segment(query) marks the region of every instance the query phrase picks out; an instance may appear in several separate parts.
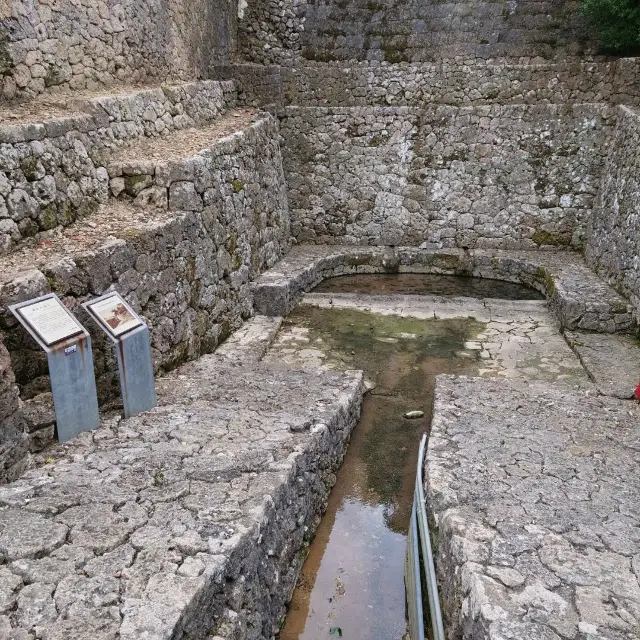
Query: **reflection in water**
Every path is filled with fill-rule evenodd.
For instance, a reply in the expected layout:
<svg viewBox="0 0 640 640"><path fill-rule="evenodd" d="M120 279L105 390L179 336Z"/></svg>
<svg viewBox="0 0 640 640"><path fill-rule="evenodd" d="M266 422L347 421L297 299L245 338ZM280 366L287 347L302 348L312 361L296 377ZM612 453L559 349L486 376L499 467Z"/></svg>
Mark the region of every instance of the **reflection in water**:
<svg viewBox="0 0 640 640"><path fill-rule="evenodd" d="M545 298L539 292L520 284L482 278L432 274L367 274L340 276L325 280L315 288L314 292L325 293L400 294L428 294L448 296L461 296L477 298L496 298L512 300L540 300Z"/></svg>
<svg viewBox="0 0 640 640"><path fill-rule="evenodd" d="M483 326L473 320L459 319L441 321L381 316L352 310L320 309L301 307L288 318L287 325L309 327L311 344L330 354L332 363L341 368L360 368L377 386L365 397L362 413L330 497L328 507L310 547L280 640L314 640L337 637L339 627L344 638L356 640L400 640L406 632L403 567L406 539L413 494L418 442L429 422L436 374L442 373L474 374L477 366L476 352L465 351L465 345ZM426 412L422 420L403 419L404 412L415 409Z"/></svg>

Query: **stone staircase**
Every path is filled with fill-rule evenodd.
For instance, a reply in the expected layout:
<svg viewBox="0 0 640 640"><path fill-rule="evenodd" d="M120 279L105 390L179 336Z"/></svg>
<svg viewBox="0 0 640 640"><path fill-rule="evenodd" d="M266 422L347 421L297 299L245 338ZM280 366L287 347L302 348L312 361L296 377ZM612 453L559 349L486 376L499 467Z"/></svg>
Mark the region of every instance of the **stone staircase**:
<svg viewBox="0 0 640 640"><path fill-rule="evenodd" d="M7 381L15 379L21 390L32 452L46 446L53 434L45 356L17 325L7 310L8 305L53 291L93 330L79 304L115 286L150 323L155 371L167 370L212 349L253 313L248 283L277 260L289 247L289 224L277 125L271 114L237 106L234 82L204 81L128 91L123 86L110 95L48 96L8 109L0 130L0 183L3 187L0 214L0 329L3 342L11 354L11 365L5 368ZM104 403L117 394L117 376L110 346L97 331L93 337L99 396ZM2 473L15 476L21 465ZM7 456L7 465L12 468L15 456Z"/></svg>

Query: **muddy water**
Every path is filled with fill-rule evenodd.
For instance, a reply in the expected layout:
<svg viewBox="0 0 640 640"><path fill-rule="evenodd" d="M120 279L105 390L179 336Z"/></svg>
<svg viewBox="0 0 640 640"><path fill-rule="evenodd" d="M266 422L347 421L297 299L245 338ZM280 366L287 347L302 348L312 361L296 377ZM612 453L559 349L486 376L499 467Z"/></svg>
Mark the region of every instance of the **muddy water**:
<svg viewBox="0 0 640 640"><path fill-rule="evenodd" d="M514 300L545 299L540 293L523 285L501 281L481 278L428 274L368 274L340 276L325 280L313 290L317 292L338 293L388 294L392 293L405 294L429 294L449 296L462 296L480 298L496 298Z"/></svg>
<svg viewBox="0 0 640 640"><path fill-rule="evenodd" d="M418 441L429 423L436 374L442 373L473 374L477 371L477 352L465 350L465 342L474 338L484 325L469 319L439 320L420 320L376 315L359 311L300 307L289 316L283 329L284 334L290 326L307 328L309 341L297 347L301 350L318 349L328 354L327 363L334 367L363 369L376 388L365 397L361 419L354 431L325 515L309 548L299 584L295 592L280 640L316 640L335 637L357 640L401 640L406 632L403 565L413 492ZM421 420L406 420L402 415L409 410L421 410L426 415Z"/></svg>

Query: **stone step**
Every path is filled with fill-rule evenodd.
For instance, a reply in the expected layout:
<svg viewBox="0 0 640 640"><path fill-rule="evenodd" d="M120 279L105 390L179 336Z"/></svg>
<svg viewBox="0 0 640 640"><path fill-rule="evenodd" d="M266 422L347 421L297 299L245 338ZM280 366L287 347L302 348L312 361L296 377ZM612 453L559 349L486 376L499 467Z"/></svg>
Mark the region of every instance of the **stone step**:
<svg viewBox="0 0 640 640"><path fill-rule="evenodd" d="M215 146L233 143L234 138L242 137L253 126L265 122L266 115L253 108L231 109L213 123L202 127L176 130L160 138L143 138L120 152L107 166L110 179L110 192L115 198L134 199L135 203L144 206L151 204L162 209L181 210L200 210L203 205L196 196L212 186L212 175L217 169L210 156L216 154ZM230 185L237 192L241 191L244 185L239 181ZM193 188L186 187L185 182L193 184Z"/></svg>
<svg viewBox="0 0 640 640"><path fill-rule="evenodd" d="M234 83L230 82L203 81L188 84L160 87L113 95L103 95L86 99L66 98L54 103L44 100L0 111L4 123L0 127L0 255L7 252L22 239L59 226L68 226L77 219L90 215L109 199L109 179L106 165L112 154L142 138L149 137L157 138L172 131L206 124L214 121L235 104L236 96Z"/></svg>
<svg viewBox="0 0 640 640"><path fill-rule="evenodd" d="M561 326L567 329L579 329L612 333L629 330L633 325L631 304L594 274L585 264L581 255L567 251L531 251L439 249L432 250L415 247L379 247L344 245L298 245L274 267L260 276L253 285L255 310L264 315L286 316L307 291L328 277L356 273L438 273L458 275L470 275L521 283L532 287L544 293Z"/></svg>
<svg viewBox="0 0 640 640"><path fill-rule="evenodd" d="M227 164L224 159L231 157L243 147L250 148L260 136L273 137L275 124L272 116L252 109L239 109L221 117L218 122L204 127L181 130L161 138L146 139L123 154L121 162L109 164L109 169L116 177L112 178L112 189L116 180L121 180L124 185L122 194L139 196L133 202L131 197L96 205L96 211L89 217L78 220L67 227L59 226L21 241L5 255L0 266L0 282L5 283L32 268L46 268L66 258L92 251L101 251L115 240L125 241L171 221L173 214L189 211L200 211L217 204L224 196L235 194L239 197L245 186L241 180L234 181L231 176L221 184L220 177ZM240 175L242 171L230 171L233 176ZM134 161L138 154L143 158Z"/></svg>
<svg viewBox="0 0 640 640"><path fill-rule="evenodd" d="M625 399L634 398L634 393L640 382L640 343L635 336L620 334L612 335L574 331L565 333L565 338L580 360L589 375L594 381L598 390L604 395Z"/></svg>

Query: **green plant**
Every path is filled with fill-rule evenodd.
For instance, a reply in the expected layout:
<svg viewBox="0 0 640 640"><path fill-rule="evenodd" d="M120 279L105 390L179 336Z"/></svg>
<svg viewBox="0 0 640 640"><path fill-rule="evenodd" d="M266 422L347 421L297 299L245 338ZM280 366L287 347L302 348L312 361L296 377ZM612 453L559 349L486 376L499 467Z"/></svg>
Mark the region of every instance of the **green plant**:
<svg viewBox="0 0 640 640"><path fill-rule="evenodd" d="M640 48L640 4L633 0L582 0L581 7L581 12L590 30L598 36L603 51L620 54L637 52Z"/></svg>

